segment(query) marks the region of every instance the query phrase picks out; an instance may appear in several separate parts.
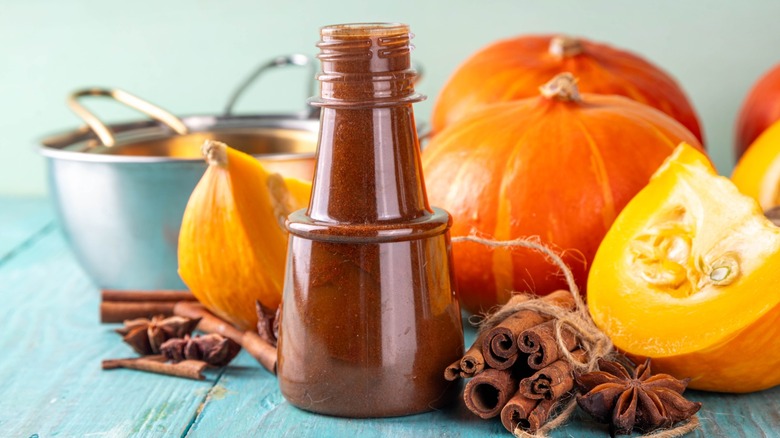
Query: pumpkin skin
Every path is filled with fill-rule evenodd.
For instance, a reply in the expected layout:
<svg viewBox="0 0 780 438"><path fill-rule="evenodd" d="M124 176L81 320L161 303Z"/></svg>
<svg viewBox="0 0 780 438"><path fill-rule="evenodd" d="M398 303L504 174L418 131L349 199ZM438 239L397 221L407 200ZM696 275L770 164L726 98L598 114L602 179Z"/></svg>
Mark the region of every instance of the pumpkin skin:
<svg viewBox="0 0 780 438"><path fill-rule="evenodd" d="M576 92L572 101L563 96L541 97L492 105L469 115L434 137L422 155L428 194L431 204L445 208L453 216L452 237L475 234L500 241L536 235L544 243L563 252L564 261L571 267L578 285L584 289L588 267L602 238L623 206L646 184L653 173L679 142L684 141L701 148L695 136L679 123L657 110L623 97L585 94L578 101L573 78L564 74L555 78L546 87L565 76L563 87ZM565 281L544 256L530 250L491 249L472 242L453 242L456 277L463 307L474 314L509 300L511 291L527 291L544 294L566 287Z"/></svg>
<svg viewBox="0 0 780 438"><path fill-rule="evenodd" d="M184 212L178 246L179 275L193 294L204 306L223 319L244 330L254 329L257 323L256 300L271 309L276 309L280 304L284 278L287 244L287 233L283 226L287 213L307 206L311 190L311 183L269 172L256 158L218 142L207 141L202 148L209 166L192 193Z"/></svg>
<svg viewBox="0 0 780 438"><path fill-rule="evenodd" d="M735 157L740 158L753 142L771 125L776 121L780 120L780 63L771 69L755 83L743 103L738 116L734 149Z"/></svg>
<svg viewBox="0 0 780 438"><path fill-rule="evenodd" d="M538 86L555 75L564 72L570 72L581 80L580 91L586 93L621 95L651 106L667 114L687 127L696 137L699 143L704 142L696 112L681 88L670 75L646 60L630 52L580 38L551 35L525 35L496 42L478 51L458 67L445 85L437 98L432 117L432 130L435 135L448 125L483 105L538 96Z"/></svg>

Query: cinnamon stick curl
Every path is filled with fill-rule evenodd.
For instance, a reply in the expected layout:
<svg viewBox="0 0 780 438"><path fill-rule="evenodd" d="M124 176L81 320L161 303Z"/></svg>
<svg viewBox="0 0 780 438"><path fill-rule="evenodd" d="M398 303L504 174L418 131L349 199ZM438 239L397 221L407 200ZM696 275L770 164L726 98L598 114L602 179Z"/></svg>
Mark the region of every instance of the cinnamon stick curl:
<svg viewBox="0 0 780 438"><path fill-rule="evenodd" d="M491 368L500 369L508 369L517 361L518 355L517 339L525 331L546 321L550 318L530 310L520 310L507 318L487 332L482 344L482 352L486 362ZM569 310L573 309L575 305L571 292L559 290L538 299L548 303ZM530 300L528 295L514 295L504 307L509 307Z"/></svg>
<svg viewBox="0 0 780 438"><path fill-rule="evenodd" d="M222 320L207 310L201 305L197 303L183 301L176 304L174 308L174 314L192 319L197 318L201 318L197 328L202 331L208 333L217 333L234 341L240 345L252 356L267 370L276 375L277 349L261 338L258 333L251 331L241 331L225 321Z"/></svg>
<svg viewBox="0 0 780 438"><path fill-rule="evenodd" d="M530 367L535 370L539 370L553 363L563 356L556 338L554 321L550 321L530 328L521 333L517 340L518 348L520 351L529 355L527 362ZM564 328L561 332L562 340L569 352L577 346L577 340L574 334L569 330Z"/></svg>
<svg viewBox="0 0 780 438"><path fill-rule="evenodd" d="M509 370L487 369L473 378L466 385L463 396L465 404L469 410L481 418L486 419L499 415L502 409L509 399L514 395L517 390L517 380Z"/></svg>

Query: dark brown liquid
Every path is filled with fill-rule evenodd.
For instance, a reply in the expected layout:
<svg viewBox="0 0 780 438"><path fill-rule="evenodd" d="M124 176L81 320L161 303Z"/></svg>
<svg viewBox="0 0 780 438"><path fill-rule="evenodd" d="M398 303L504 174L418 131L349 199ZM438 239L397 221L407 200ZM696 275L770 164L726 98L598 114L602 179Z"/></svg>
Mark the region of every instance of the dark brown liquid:
<svg viewBox="0 0 780 438"><path fill-rule="evenodd" d="M324 27L321 58L323 65L321 98L314 103L323 106L321 133L310 208L292 214L288 221L290 236L279 345L278 377L282 393L292 404L311 411L339 416L372 417L404 415L435 409L452 400L460 387L443 379L444 368L463 354L463 344L460 311L453 283L448 230L451 221L446 211L429 208L422 178L418 143L411 104L422 98L413 91L414 72L409 67L409 29L404 25Z"/></svg>

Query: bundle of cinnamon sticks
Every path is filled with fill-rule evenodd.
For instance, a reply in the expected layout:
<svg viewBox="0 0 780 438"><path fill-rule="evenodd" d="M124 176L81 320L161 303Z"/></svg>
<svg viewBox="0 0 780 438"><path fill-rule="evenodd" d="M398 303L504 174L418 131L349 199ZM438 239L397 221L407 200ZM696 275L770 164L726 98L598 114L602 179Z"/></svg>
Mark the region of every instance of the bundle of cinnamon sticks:
<svg viewBox="0 0 780 438"><path fill-rule="evenodd" d="M554 321L547 316L531 310L519 310L509 316L493 328L480 331L474 343L459 361L454 362L445 371L445 378L452 380L459 378L470 378L465 387L463 396L466 406L475 414L484 419L500 416L503 426L512 433L518 427L532 434L544 425L559 402L570 394L574 386L574 379L570 362L565 359L555 335ZM575 302L570 292L561 290L537 299L569 311L574 310ZM562 342L575 360L583 361L586 355L579 347L575 335L564 329L562 333ZM532 298L525 295L516 295L504 306L515 306Z"/></svg>

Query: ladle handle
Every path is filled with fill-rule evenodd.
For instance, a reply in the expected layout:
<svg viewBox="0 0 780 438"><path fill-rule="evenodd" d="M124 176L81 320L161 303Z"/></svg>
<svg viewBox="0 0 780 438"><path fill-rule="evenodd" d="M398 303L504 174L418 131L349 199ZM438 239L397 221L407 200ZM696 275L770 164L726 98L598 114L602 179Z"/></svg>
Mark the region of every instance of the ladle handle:
<svg viewBox="0 0 780 438"><path fill-rule="evenodd" d="M188 129L179 118L157 106L125 91L118 89L91 88L76 91L68 97L67 103L71 110L84 120L95 134L105 146L113 146L116 142L113 131L96 116L79 102L80 98L87 96L101 96L110 98L140 112L161 123L181 135L188 134Z"/></svg>
<svg viewBox="0 0 780 438"><path fill-rule="evenodd" d="M258 66L234 91L231 95L225 107L224 116L232 116L234 108L237 102L244 93L262 74L271 69L287 66L297 66L308 67L310 74L309 82L307 86L307 97L312 97L315 93L315 67L310 57L302 54L291 54L277 57ZM307 110L308 116L313 117L317 115L317 108Z"/></svg>

